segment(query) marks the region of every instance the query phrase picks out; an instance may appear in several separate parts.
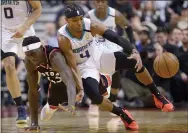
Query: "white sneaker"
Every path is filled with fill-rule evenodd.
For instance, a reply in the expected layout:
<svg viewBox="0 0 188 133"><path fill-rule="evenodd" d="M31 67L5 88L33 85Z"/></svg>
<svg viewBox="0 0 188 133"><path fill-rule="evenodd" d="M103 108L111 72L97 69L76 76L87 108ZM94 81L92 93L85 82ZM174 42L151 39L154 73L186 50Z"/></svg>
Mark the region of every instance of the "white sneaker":
<svg viewBox="0 0 188 133"><path fill-rule="evenodd" d="M48 103L42 108L41 113L41 120L43 121L47 121L51 119L55 111L57 111L58 107L55 109L50 108L49 104Z"/></svg>

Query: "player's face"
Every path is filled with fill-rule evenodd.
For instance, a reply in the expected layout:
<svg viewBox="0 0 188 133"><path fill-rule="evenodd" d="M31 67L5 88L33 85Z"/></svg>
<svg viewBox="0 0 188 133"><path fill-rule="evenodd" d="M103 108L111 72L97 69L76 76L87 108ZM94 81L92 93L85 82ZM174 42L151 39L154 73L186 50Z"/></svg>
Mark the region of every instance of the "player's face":
<svg viewBox="0 0 188 133"><path fill-rule="evenodd" d="M68 18L67 21L69 25L70 28L75 30L77 32L81 32L83 29L83 17L82 16L78 16L76 17Z"/></svg>
<svg viewBox="0 0 188 133"><path fill-rule="evenodd" d="M101 11L101 12L106 11L106 10L108 6L108 1L106 0L95 0L94 3L96 10Z"/></svg>
<svg viewBox="0 0 188 133"><path fill-rule="evenodd" d="M187 45L188 45L188 30L183 30L183 37L182 42Z"/></svg>
<svg viewBox="0 0 188 133"><path fill-rule="evenodd" d="M43 53L42 48L40 48L26 52L25 53L25 54L29 60L35 64L39 64L42 63L42 59L40 58L43 58L42 51Z"/></svg>

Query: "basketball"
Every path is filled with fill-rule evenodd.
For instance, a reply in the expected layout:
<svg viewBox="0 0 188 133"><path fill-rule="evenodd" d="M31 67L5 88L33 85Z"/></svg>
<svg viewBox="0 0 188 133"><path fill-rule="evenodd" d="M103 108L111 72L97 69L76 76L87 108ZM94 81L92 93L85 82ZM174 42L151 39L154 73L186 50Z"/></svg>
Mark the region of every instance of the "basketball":
<svg viewBox="0 0 188 133"><path fill-rule="evenodd" d="M179 68L179 62L177 58L174 54L167 52L165 52L155 58L153 65L154 70L157 75L163 78L168 78L172 77L178 72Z"/></svg>

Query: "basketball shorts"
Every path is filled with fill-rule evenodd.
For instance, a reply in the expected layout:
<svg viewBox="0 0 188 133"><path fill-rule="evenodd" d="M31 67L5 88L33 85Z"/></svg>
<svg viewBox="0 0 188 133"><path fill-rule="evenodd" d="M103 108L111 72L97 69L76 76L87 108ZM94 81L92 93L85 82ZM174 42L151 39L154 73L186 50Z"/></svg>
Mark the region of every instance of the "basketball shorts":
<svg viewBox="0 0 188 133"><path fill-rule="evenodd" d="M48 101L49 105L58 106L58 104L68 103L68 99L66 85L62 82L55 84L51 82L49 86L48 93Z"/></svg>
<svg viewBox="0 0 188 133"><path fill-rule="evenodd" d="M24 37L31 36L35 35L35 32L33 27L31 26L29 30L27 31L26 32L23 38L10 38L16 33L11 31L11 30L4 28L2 28L2 36L1 40L2 38L1 43L2 41L1 48L1 55L2 53L1 60L2 60L7 57L10 56L11 56L15 54L19 56L19 57L23 59L25 56L25 55L22 50L22 42Z"/></svg>

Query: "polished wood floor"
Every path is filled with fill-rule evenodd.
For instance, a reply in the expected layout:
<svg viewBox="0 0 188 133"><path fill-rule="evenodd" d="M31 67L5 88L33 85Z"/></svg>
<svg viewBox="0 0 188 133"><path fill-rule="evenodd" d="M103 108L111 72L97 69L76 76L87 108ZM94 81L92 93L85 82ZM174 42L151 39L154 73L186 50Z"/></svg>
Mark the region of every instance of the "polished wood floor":
<svg viewBox="0 0 188 133"><path fill-rule="evenodd" d="M177 111L169 113L165 113L158 110L132 110L130 111L138 123L140 128L139 131L129 131L125 130L123 123L120 121L119 117L117 117L109 113L98 111L97 107L93 106L91 109L87 110L77 110L77 116L74 117L69 114L65 112L61 112L59 111L55 113L52 119L48 122L44 122L40 121L41 128L40 132L43 133L188 133L188 111L184 110L185 111ZM7 118L2 118L1 123L1 132L4 133L19 133L24 132L22 129L17 127L15 123L15 121L16 117L5 117ZM21 126L25 126L27 125L23 125Z"/></svg>

